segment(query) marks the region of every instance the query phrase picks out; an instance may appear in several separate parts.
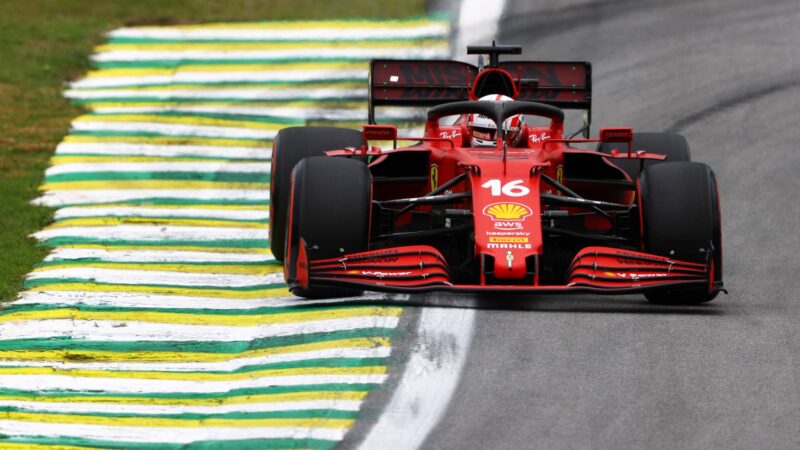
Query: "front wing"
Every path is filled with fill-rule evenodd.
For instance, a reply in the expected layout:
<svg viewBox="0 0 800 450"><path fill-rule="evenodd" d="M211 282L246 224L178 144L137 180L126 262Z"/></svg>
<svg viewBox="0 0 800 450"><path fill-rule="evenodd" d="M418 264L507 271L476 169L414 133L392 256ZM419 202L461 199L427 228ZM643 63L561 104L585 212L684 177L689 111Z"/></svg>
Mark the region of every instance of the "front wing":
<svg viewBox="0 0 800 450"><path fill-rule="evenodd" d="M313 261L306 261L306 252L301 249L296 268L296 278L288 279L290 287L341 287L384 292L413 293L440 291L475 293L549 294L572 293L624 294L706 287L710 293L720 288L714 284L713 265L673 260L666 257L628 250L606 247L588 247L577 253L567 271L566 283L562 285L479 285L453 283L446 261L436 249L429 246L420 245L391 248L350 254L343 257Z"/></svg>

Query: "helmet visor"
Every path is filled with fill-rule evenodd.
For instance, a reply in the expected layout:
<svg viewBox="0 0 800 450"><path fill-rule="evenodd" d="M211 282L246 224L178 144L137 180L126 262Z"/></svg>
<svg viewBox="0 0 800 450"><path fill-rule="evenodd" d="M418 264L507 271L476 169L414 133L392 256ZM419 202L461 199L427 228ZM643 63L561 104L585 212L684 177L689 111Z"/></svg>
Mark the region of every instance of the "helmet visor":
<svg viewBox="0 0 800 450"><path fill-rule="evenodd" d="M497 131L496 129L492 128L478 127L474 127L473 132L473 137L478 139L491 141L495 139L495 135Z"/></svg>

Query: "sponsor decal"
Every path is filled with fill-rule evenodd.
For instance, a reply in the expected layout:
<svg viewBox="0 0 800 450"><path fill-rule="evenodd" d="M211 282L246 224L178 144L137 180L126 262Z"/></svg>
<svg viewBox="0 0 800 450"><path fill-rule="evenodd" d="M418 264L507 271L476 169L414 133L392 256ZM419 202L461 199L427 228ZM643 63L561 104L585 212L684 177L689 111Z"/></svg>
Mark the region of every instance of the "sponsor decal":
<svg viewBox="0 0 800 450"><path fill-rule="evenodd" d="M491 218L495 229L507 231L520 230L523 228L523 223L528 216L532 215L532 210L527 206L517 203L509 203L503 202L501 203L494 203L487 206L483 209L483 214Z"/></svg>
<svg viewBox="0 0 800 450"><path fill-rule="evenodd" d="M612 277L622 278L626 279L637 280L644 278L662 278L667 277L667 273L636 273L632 272L628 273L624 272L604 272L605 275Z"/></svg>
<svg viewBox="0 0 800 450"><path fill-rule="evenodd" d="M449 132L447 131L440 132L440 136L441 138L450 139L454 139L461 136L461 134L459 130L453 130Z"/></svg>
<svg viewBox="0 0 800 450"><path fill-rule="evenodd" d="M527 237L490 237L488 242L495 243L528 243L529 241Z"/></svg>
<svg viewBox="0 0 800 450"><path fill-rule="evenodd" d="M529 244L517 243L488 243L487 246L488 249L532 249L532 245L528 243Z"/></svg>
<svg viewBox="0 0 800 450"><path fill-rule="evenodd" d="M438 187L439 183L439 170L438 165L434 164L432 164L430 168L430 181L431 191L435 190Z"/></svg>
<svg viewBox="0 0 800 450"><path fill-rule="evenodd" d="M361 270L359 274L366 276L372 276L382 278L387 277L399 277L408 276L413 273L410 271L393 272L379 271Z"/></svg>
<svg viewBox="0 0 800 450"><path fill-rule="evenodd" d="M525 237L530 236L530 232L518 231L487 231L484 233L488 236L516 236Z"/></svg>
<svg viewBox="0 0 800 450"><path fill-rule="evenodd" d="M542 134L538 136L534 134L533 134L529 137L530 141L535 143L539 143L551 138L552 137L543 132Z"/></svg>
<svg viewBox="0 0 800 450"><path fill-rule="evenodd" d="M564 168L562 164L557 165L556 174L556 181L559 183L563 184L564 180ZM562 193L560 190L556 190L556 195L562 195Z"/></svg>

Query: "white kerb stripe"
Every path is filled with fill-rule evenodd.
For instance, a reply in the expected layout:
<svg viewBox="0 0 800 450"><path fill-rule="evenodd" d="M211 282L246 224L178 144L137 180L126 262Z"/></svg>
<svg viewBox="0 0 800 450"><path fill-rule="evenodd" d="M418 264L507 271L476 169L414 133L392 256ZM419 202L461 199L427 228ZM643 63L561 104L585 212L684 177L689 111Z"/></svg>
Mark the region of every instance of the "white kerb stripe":
<svg viewBox="0 0 800 450"><path fill-rule="evenodd" d="M72 121L72 131L115 131L156 133L169 136L185 136L231 138L264 139L273 139L278 130L244 128L240 127L205 126L200 125L168 124L145 122L114 122Z"/></svg>
<svg viewBox="0 0 800 450"><path fill-rule="evenodd" d="M160 84L253 82L287 82L294 83L301 82L355 79L366 79L369 71L365 69L335 69L333 70L303 70L281 71L215 71L211 72L191 71L178 71L168 75L147 75L138 77L120 76L113 77L109 76L95 77L90 77L71 83L70 87L74 89L103 88L134 85L141 86Z"/></svg>
<svg viewBox="0 0 800 450"><path fill-rule="evenodd" d="M35 239L44 240L61 237L91 237L97 239L112 240L142 240L146 241L179 240L209 241L220 240L268 240L268 229L217 227L201 227L150 225L117 225L115 226L77 227L70 227L47 229L31 234Z"/></svg>
<svg viewBox="0 0 800 450"><path fill-rule="evenodd" d="M86 267L73 267L31 272L26 276L26 280L49 279L84 279L91 282L154 285L170 285L195 287L208 286L228 287L232 288L241 287L249 287L283 282L283 273L275 273L264 275L249 275L182 272L110 269Z"/></svg>
<svg viewBox="0 0 800 450"><path fill-rule="evenodd" d="M181 199L209 201L235 201L239 200L254 201L269 201L269 189L194 189L190 190L158 189L129 190L95 189L85 190L49 191L32 202L35 204L54 207L76 204L102 204L158 198Z"/></svg>
<svg viewBox="0 0 800 450"><path fill-rule="evenodd" d="M69 437L110 441L145 443L169 443L186 444L196 441L213 441L279 438L303 439L307 438L338 441L342 439L347 430L330 428L276 428L269 427L247 428L190 427L184 428L152 427L131 427L52 423L43 424L35 422L0 420L0 434L12 437L21 436L62 438Z"/></svg>
<svg viewBox="0 0 800 450"><path fill-rule="evenodd" d="M163 208L129 207L120 206L118 207L69 207L58 209L53 217L57 220L87 217L152 217L161 218L170 217L216 219L248 221L265 220L269 218L269 210L265 207L255 207L251 210L229 209L214 209L210 208L196 209L190 207L184 208Z"/></svg>
<svg viewBox="0 0 800 450"><path fill-rule="evenodd" d="M366 99L368 90L364 88L348 88L276 89L250 88L240 89L159 89L147 90L125 89L71 90L65 92L65 97L84 100L101 99L117 99L138 98L172 100L183 99L209 99L213 100L234 99L255 101L260 100L282 100L286 101L302 99L319 100L333 100L343 98Z"/></svg>
<svg viewBox="0 0 800 450"><path fill-rule="evenodd" d="M99 248L56 248L46 257L44 261L63 260L96 259L109 262L161 263L167 262L182 263L194 263L198 262L213 263L222 263L235 262L246 263L250 262L261 263L271 263L275 258L271 255L256 253L234 253L191 251L145 250L114 250Z"/></svg>
<svg viewBox="0 0 800 450"><path fill-rule="evenodd" d="M240 358L219 362L193 362L177 363L147 362L141 363L112 361L79 363L55 361L34 361L6 360L0 361L0 366L23 367L49 367L57 369L94 370L129 371L155 371L168 372L187 371L191 372L212 371L231 371L257 364L267 364L298 361L310 359L350 358L386 358L390 353L390 346L371 348L336 348L310 352L304 352L277 354L254 358Z"/></svg>
<svg viewBox="0 0 800 450"><path fill-rule="evenodd" d="M163 162L141 163L111 163L103 162L101 163L77 163L59 164L52 166L45 171L45 176L73 173L96 172L177 172L236 173L269 173L270 165L266 163L207 162Z"/></svg>
<svg viewBox="0 0 800 450"><path fill-rule="evenodd" d="M285 376L267 376L242 380L208 381L169 380L135 378L132 373L130 378L79 377L63 375L5 375L0 378L0 389L41 390L105 391L110 395L114 393L205 393L220 392L224 393L239 389L256 388L275 386L298 386L316 384L382 384L387 376L382 374L378 375L307 375Z"/></svg>
<svg viewBox="0 0 800 450"><path fill-rule="evenodd" d="M268 41L285 40L289 41L302 40L344 41L349 40L428 38L440 37L445 39L449 31L449 24L446 20L419 25L411 25L400 27L360 27L348 26L346 22L338 23L330 27L288 29L284 28L271 29L267 26L250 28L244 27L185 28L175 27L150 27L146 28L138 27L116 29L108 34L113 38L136 38L182 40L263 40Z"/></svg>
<svg viewBox="0 0 800 450"><path fill-rule="evenodd" d="M171 414L215 414L259 412L309 410L322 409L327 409L343 411L358 411L363 401L355 400L320 400L262 403L225 404L214 406L199 406L130 404L98 403L83 402L79 403L16 401L0 401L0 407L20 408L29 411L37 412L106 414L110 413L123 414L139 414L153 416Z"/></svg>
<svg viewBox="0 0 800 450"><path fill-rule="evenodd" d="M138 144L119 142L82 142L78 143L68 142L63 142L57 146L55 153L59 156L77 154L108 155L143 156L152 157L189 157L193 156L206 157L213 157L229 159L262 159L267 160L271 158L272 149L268 147L203 146L179 145L162 145Z"/></svg>
<svg viewBox="0 0 800 450"><path fill-rule="evenodd" d="M92 60L98 62L112 62L157 60L161 61L170 60L188 61L221 60L266 60L289 59L351 58L366 59L387 58L400 59L419 58L430 59L446 57L449 53L449 47L445 44L426 47L415 46L388 48L361 48L355 47L333 48L302 48L283 50L181 50L115 50L98 53L92 56Z"/></svg>
<svg viewBox="0 0 800 450"><path fill-rule="evenodd" d="M171 341L192 342L196 341L215 342L245 342L255 339L374 328L395 328L399 319L393 316L372 316L367 311L364 316L348 318L284 323L268 323L270 319L264 319L267 323L257 326L247 326L186 325L178 323L153 323L130 320L84 320L62 319L16 321L0 323L0 340L27 339L46 339L64 337L86 341L126 342Z"/></svg>

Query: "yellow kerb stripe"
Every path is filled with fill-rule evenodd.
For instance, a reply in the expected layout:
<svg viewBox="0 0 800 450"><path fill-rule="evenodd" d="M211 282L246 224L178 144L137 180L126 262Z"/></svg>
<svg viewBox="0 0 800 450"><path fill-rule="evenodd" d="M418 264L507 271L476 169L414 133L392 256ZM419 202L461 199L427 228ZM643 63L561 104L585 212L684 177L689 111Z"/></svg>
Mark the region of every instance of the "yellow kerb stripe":
<svg viewBox="0 0 800 450"><path fill-rule="evenodd" d="M238 228L269 229L268 224L264 223L244 221L209 219L160 218L152 217L99 217L97 218L79 218L62 220L48 226L44 229L53 229L73 227L109 226L124 225L160 225L183 226Z"/></svg>
<svg viewBox="0 0 800 450"><path fill-rule="evenodd" d="M386 366L367 366L363 367L321 367L259 370L250 372L236 373L179 372L116 371L90 370L73 369L69 370L56 369L47 367L5 368L0 368L0 375L7 376L50 375L89 378L132 379L167 380L205 382L226 382L244 380L250 380L268 377L283 377L325 375L339 376L358 375L384 375L387 371Z"/></svg>
<svg viewBox="0 0 800 450"><path fill-rule="evenodd" d="M92 163L143 163L152 162L156 163L165 162L207 162L211 163L216 162L222 163L231 162L231 159L223 158L185 157L157 157L135 156L109 156L105 155L89 156L73 156L65 155L63 156L55 156L50 159L50 165L55 166L61 164ZM266 162L268 154L264 158L252 160L248 159L236 159L235 162L245 162L249 161L258 162Z"/></svg>
<svg viewBox="0 0 800 450"><path fill-rule="evenodd" d="M0 442L0 449L5 450L36 450L40 449L45 450L86 450L90 447L79 446L46 444L24 443Z"/></svg>
<svg viewBox="0 0 800 450"><path fill-rule="evenodd" d="M87 74L87 78L99 78L145 76L171 76L183 72L270 72L333 70L356 70L360 69L367 70L370 65L366 62L333 61L325 62L314 62L295 63L281 64L263 64L259 63L249 64L227 64L223 65L191 64L181 65L178 69L148 68L115 68L91 71Z"/></svg>
<svg viewBox="0 0 800 450"><path fill-rule="evenodd" d="M0 395L0 401L33 401L44 403L70 403L99 404L110 403L114 404L160 406L218 406L244 404L257 404L322 400L360 401L366 397L367 391L310 391L291 393L256 395L251 395L209 399L157 398L139 398L108 396L86 396L54 397L38 396L33 400L29 397Z"/></svg>
<svg viewBox="0 0 800 450"><path fill-rule="evenodd" d="M73 291L112 292L145 293L163 295L194 296L238 300L269 298L289 298L293 297L287 288L258 289L254 290L234 290L199 288L187 288L163 286L149 286L116 284L118 285L86 283L54 283L36 287L30 290L36 292Z"/></svg>
<svg viewBox="0 0 800 450"><path fill-rule="evenodd" d="M100 262L86 263L80 262L76 264L64 264L50 265L34 269L33 272L38 273L46 272L50 270L54 270L74 268L97 268L123 270L134 270L157 271L192 273L227 274L242 275L265 275L282 272L284 267L273 264L245 265L224 264L222 265L208 264L159 264L137 263Z"/></svg>
<svg viewBox="0 0 800 450"><path fill-rule="evenodd" d="M255 254L272 255L271 251L266 248L261 248L213 247L187 246L174 246L162 245L146 246L124 245L114 246L98 244L70 244L57 246L60 249L98 249L112 252L115 251L187 251L244 254Z"/></svg>
<svg viewBox="0 0 800 450"><path fill-rule="evenodd" d="M183 124L197 126L205 126L228 127L244 128L264 130L273 130L277 131L287 126L285 123L269 123L253 121L221 119L197 117L173 116L166 116L147 114L115 114L113 115L83 115L73 120L75 122L144 122L166 124Z"/></svg>
<svg viewBox="0 0 800 450"><path fill-rule="evenodd" d="M166 28L181 30L222 30L226 29L237 30L281 30L327 28L339 29L348 28L409 28L433 25L447 25L448 21L440 20L432 20L428 18L421 18L417 19L390 21L382 20L378 21L368 20L336 20L314 21L281 21L257 23L237 23L233 22L227 23L223 22L219 23L190 25L174 25ZM142 26L131 28L137 30L162 30L165 26Z"/></svg>
<svg viewBox="0 0 800 450"><path fill-rule="evenodd" d="M83 415L39 413L9 412L0 412L0 420L26 421L27 422L73 424L107 426L162 427L178 428L217 427L256 428L260 427L315 428L350 428L355 420L347 419L310 418L296 419L221 419L211 418L199 420L195 419L161 419L153 417L110 417Z"/></svg>
<svg viewBox="0 0 800 450"><path fill-rule="evenodd" d="M194 189L231 189L240 190L253 189L264 190L269 189L269 183L255 182L227 182L207 181L185 180L176 181L164 180L110 180L108 181L86 181L58 182L44 183L39 189L43 191L91 190L148 190L152 189L156 190L160 189L171 190Z"/></svg>
<svg viewBox="0 0 800 450"><path fill-rule="evenodd" d="M0 360L7 361L24 361L111 362L158 363L192 362L205 363L224 362L239 359L265 357L275 355L307 352L334 349L353 348L370 348L387 347L391 344L389 338L379 337L357 338L336 340L244 351L239 353L228 354L191 352L165 352L145 351L123 352L76 350L46 350L26 351L18 350L0 351Z"/></svg>

